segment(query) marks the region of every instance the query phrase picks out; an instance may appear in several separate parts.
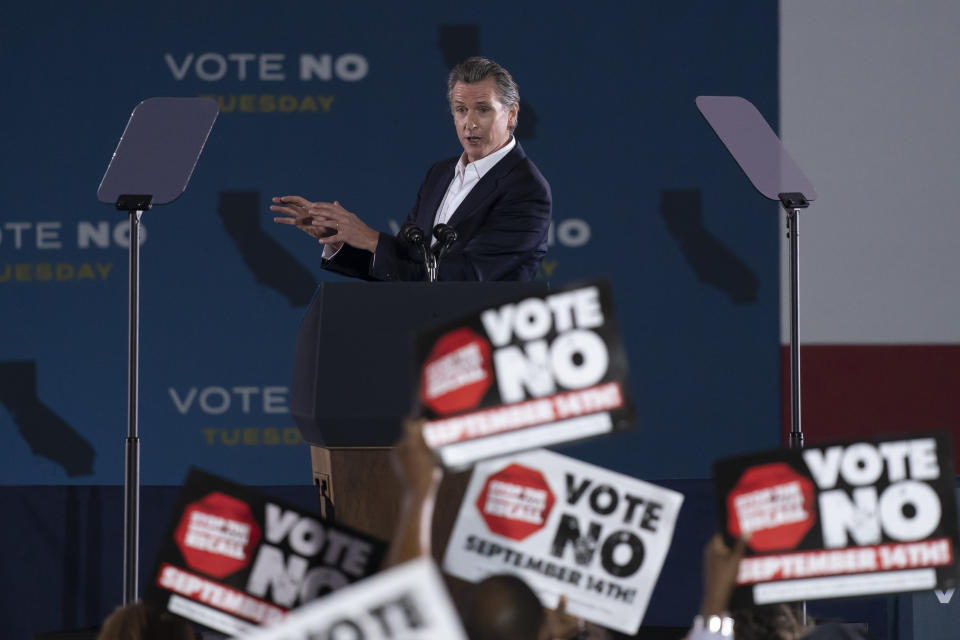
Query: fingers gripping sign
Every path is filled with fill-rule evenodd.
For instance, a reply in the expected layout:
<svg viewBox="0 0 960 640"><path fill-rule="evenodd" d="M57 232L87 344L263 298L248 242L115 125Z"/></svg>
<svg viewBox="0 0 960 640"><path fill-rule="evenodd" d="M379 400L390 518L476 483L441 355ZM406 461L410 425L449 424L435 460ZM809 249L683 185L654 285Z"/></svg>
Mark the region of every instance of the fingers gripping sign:
<svg viewBox="0 0 960 640"><path fill-rule="evenodd" d="M270 210L283 215L273 218L276 223L296 226L312 237L316 238L320 244L330 245L331 249L337 250L345 243L356 248L375 252L380 234L365 224L359 217L347 210L337 200L332 203L322 202L311 202L299 196L274 197Z"/></svg>
<svg viewBox="0 0 960 640"><path fill-rule="evenodd" d="M737 539L732 549L726 545L722 534L717 533L708 542L704 549L704 563L703 568L704 590L701 605L701 615L705 617L724 614L728 609L728 605L735 585L740 562L744 555L747 543L747 537Z"/></svg>
<svg viewBox="0 0 960 640"><path fill-rule="evenodd" d="M404 435L395 448L392 460L392 464L400 482L416 492L426 493L438 485L442 477L442 472L438 465L435 457L424 441L422 432L423 420L408 419L404 423Z"/></svg>
<svg viewBox="0 0 960 640"><path fill-rule="evenodd" d="M567 599L565 595L561 595L556 609L546 611L545 621L540 630L539 640L566 640L578 637L585 629L585 620L567 613Z"/></svg>

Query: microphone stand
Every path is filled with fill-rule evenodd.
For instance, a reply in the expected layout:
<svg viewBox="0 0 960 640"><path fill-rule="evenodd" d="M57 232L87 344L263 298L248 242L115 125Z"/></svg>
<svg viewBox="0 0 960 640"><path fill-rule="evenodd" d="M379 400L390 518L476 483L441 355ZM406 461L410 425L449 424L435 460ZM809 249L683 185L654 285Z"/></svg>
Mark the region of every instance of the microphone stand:
<svg viewBox="0 0 960 640"><path fill-rule="evenodd" d="M456 241L458 237L457 231L449 225L442 223L435 225L432 233L440 245L434 260L434 279L440 262L446 253Z"/></svg>
<svg viewBox="0 0 960 640"><path fill-rule="evenodd" d="M421 244L424 256L424 260L426 271L427 282L437 282L437 276L438 262L432 254L427 248L425 244Z"/></svg>
<svg viewBox="0 0 960 640"><path fill-rule="evenodd" d="M425 235L423 230L418 226L411 222L406 222L401 229L400 236L409 244L419 248L423 257L427 282L435 282L437 278L437 263L425 242Z"/></svg>

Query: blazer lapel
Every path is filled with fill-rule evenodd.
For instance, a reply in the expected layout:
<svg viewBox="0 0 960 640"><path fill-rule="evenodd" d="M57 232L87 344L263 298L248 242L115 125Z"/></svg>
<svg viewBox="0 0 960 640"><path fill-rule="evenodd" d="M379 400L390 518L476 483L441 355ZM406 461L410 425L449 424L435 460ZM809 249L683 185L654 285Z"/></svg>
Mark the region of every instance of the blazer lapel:
<svg viewBox="0 0 960 640"><path fill-rule="evenodd" d="M499 181L511 171L517 163L526 157L518 140L513 149L499 162L490 169L470 192L450 218L448 224L454 226L474 213L478 208L497 187Z"/></svg>
<svg viewBox="0 0 960 640"><path fill-rule="evenodd" d="M428 238L432 238L432 232L436 215L445 194L453 178L456 164L459 158L455 158L451 163L440 172L437 178L429 185L419 210L418 223L422 227Z"/></svg>

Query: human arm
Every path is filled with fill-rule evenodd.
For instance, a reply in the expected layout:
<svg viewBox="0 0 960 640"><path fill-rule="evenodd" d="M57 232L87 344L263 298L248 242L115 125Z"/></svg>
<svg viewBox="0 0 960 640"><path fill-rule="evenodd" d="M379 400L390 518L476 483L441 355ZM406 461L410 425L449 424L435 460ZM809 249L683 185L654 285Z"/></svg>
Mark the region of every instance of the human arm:
<svg viewBox="0 0 960 640"><path fill-rule="evenodd" d="M393 452L394 469L403 488L400 513L392 540L386 556L385 567L394 566L423 555L430 556L430 541L432 517L438 488L442 477L442 472L424 441L422 433L423 420L407 420L404 424L404 433Z"/></svg>
<svg viewBox="0 0 960 640"><path fill-rule="evenodd" d="M530 163L522 160L504 175L487 175L470 193L450 221L459 236L439 263L438 280L445 281L531 280L536 273L546 250L552 203L549 185ZM422 280L424 271L422 258L399 239L383 235L370 269L372 280ZM438 196L424 198L423 187L408 221L421 224L429 237L435 212L433 207ZM445 184L446 175L428 176L426 184Z"/></svg>
<svg viewBox="0 0 960 640"><path fill-rule="evenodd" d="M561 594L557 608L545 611L544 621L539 634L538 640L570 640L583 638L593 640L608 639L609 635L602 629L593 625L589 625L585 620L567 613L567 597Z"/></svg>
<svg viewBox="0 0 960 640"><path fill-rule="evenodd" d="M294 226L316 239L322 245L334 253L346 245L372 254L376 249L380 233L365 224L357 215L347 210L337 201L331 202L312 202L300 196L291 195L274 197L270 210L278 214L274 219L275 223Z"/></svg>
<svg viewBox="0 0 960 640"><path fill-rule="evenodd" d="M716 533L705 546L703 557L703 592L699 613L687 638L689 640L702 640L733 637L733 624L728 612L728 605L735 585L740 562L746 550L746 539L739 538L732 549L726 545L722 534Z"/></svg>
<svg viewBox="0 0 960 640"><path fill-rule="evenodd" d="M475 186L450 220L459 236L439 264L438 279L448 281L532 280L547 249L547 236L551 220L552 197L549 185L533 164L518 150L519 157L510 164L498 164ZM398 237L370 229L353 214L334 203L312 203L296 196L285 196L270 209L285 214L274 220L282 224L295 224L316 237L316 228L337 230L337 234L317 240L329 248L337 248L335 257L325 253L324 268L347 276L379 281L421 281L425 279L424 256ZM428 245L438 205L453 176L455 158L435 164L428 172L406 221L419 225L424 230ZM275 207L290 209L281 211Z"/></svg>

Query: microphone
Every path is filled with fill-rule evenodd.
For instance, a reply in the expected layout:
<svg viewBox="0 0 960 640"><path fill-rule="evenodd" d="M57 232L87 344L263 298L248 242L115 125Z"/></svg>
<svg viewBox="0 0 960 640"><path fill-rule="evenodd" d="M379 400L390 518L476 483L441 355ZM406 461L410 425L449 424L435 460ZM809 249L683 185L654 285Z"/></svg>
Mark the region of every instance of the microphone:
<svg viewBox="0 0 960 640"><path fill-rule="evenodd" d="M415 246L423 245L425 235L423 230L419 226L412 222L405 222L400 230L400 237L406 242Z"/></svg>
<svg viewBox="0 0 960 640"><path fill-rule="evenodd" d="M433 230L433 234L440 246L437 252L437 260L439 261L456 241L458 237L457 231L452 226L442 223L435 225Z"/></svg>
<svg viewBox="0 0 960 640"><path fill-rule="evenodd" d="M418 247L422 254L425 268L427 281L432 282L436 281L436 277L437 263L430 251L425 240L425 234L422 228L410 221L404 223L400 230L399 234L402 240L413 247Z"/></svg>

